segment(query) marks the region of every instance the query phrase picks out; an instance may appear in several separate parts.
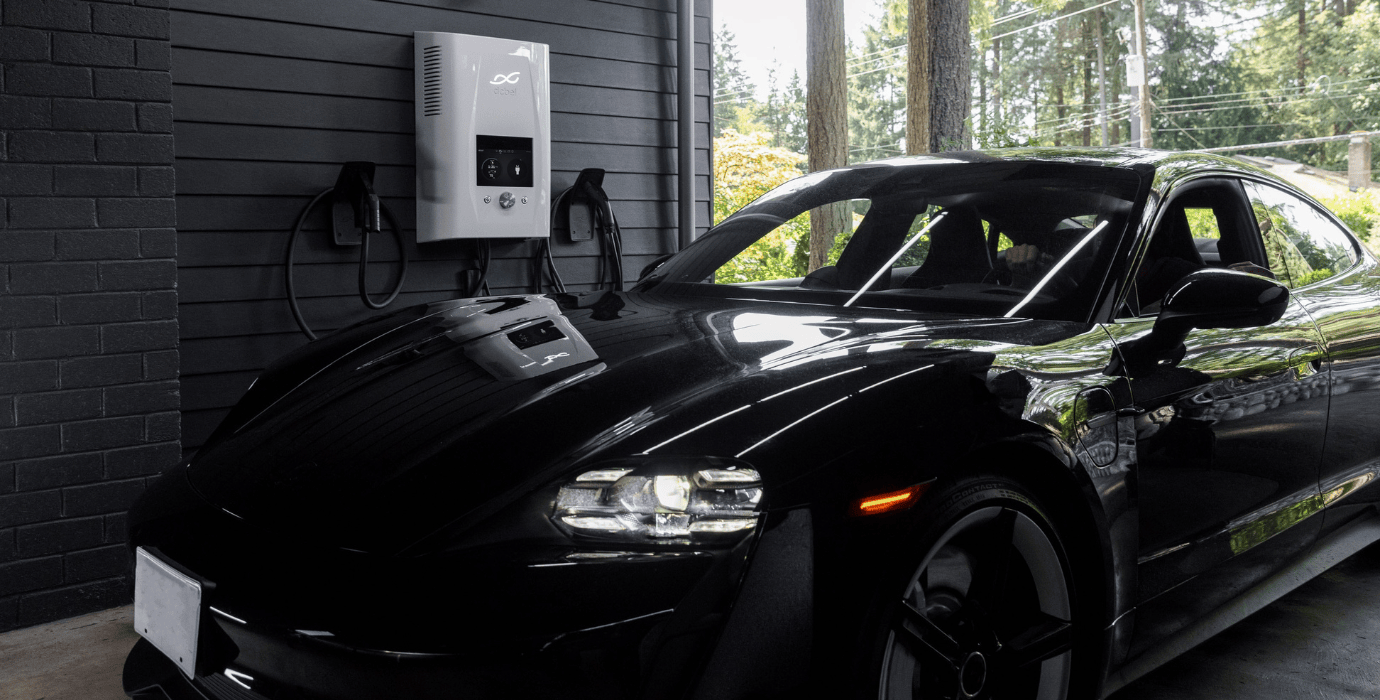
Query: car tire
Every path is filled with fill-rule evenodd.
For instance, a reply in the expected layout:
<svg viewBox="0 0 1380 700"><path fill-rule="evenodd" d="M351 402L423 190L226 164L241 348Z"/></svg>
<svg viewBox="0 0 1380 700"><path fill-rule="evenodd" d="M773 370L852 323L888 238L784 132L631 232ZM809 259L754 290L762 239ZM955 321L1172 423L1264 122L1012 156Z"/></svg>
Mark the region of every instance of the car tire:
<svg viewBox="0 0 1380 700"><path fill-rule="evenodd" d="M1079 599L1069 540L1032 491L1004 475L967 477L927 494L917 519L907 561L882 599L873 656L878 700L925 698L1065 700L1086 696L1087 682L1078 682L1077 673L1085 676L1092 655L1084 642L1094 615L1086 601Z"/></svg>

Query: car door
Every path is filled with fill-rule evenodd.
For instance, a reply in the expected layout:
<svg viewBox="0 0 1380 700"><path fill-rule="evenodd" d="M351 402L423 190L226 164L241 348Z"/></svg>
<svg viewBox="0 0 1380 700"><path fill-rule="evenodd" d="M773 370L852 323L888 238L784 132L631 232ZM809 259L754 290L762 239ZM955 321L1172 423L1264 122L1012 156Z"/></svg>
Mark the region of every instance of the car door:
<svg viewBox="0 0 1380 700"><path fill-rule="evenodd" d="M1246 180L1245 185L1255 219L1266 240L1270 266L1280 280L1293 288L1291 294L1307 309L1318 326L1327 350L1326 372L1330 373L1331 403L1320 472L1321 494L1328 508L1325 530L1335 529L1380 499L1380 488L1364 488L1376 480L1380 452L1380 356L1380 274L1375 261L1335 219L1309 201L1274 185Z"/></svg>
<svg viewBox="0 0 1380 700"><path fill-rule="evenodd" d="M1327 405L1326 376L1319 372L1322 350L1320 335L1302 304L1292 299L1284 316L1266 328L1194 329L1187 337L1181 360L1161 362L1129 379L1136 438L1135 484L1140 524L1138 570L1140 596L1132 655L1213 609L1257 581L1313 541L1319 528L1318 467L1322 454ZM1264 263L1263 252L1239 183L1216 177L1189 182L1170 192L1157 214L1151 242L1141 247L1140 267L1182 271L1208 266L1198 251L1203 240L1212 241L1221 267L1239 262ZM1151 332L1156 299L1140 299L1140 313L1106 325L1120 347ZM1154 253L1180 256L1185 264L1155 265ZM1137 286L1164 288L1168 283L1152 284L1134 265ZM1155 242L1160 235L1176 240Z"/></svg>

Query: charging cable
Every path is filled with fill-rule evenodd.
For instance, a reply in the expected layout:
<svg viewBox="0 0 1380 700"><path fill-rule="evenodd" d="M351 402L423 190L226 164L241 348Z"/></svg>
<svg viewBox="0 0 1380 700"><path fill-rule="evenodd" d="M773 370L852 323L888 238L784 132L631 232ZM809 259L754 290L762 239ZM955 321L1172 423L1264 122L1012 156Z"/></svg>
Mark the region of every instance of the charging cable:
<svg viewBox="0 0 1380 700"><path fill-rule="evenodd" d="M476 255L476 265L474 281L462 292L462 297L474 297L482 295L487 296L491 294L487 280L487 275L491 259L491 245L488 239L475 239Z"/></svg>
<svg viewBox="0 0 1380 700"><path fill-rule="evenodd" d="M555 265L551 250L550 238L540 239L539 248L532 260L532 277L535 281L535 293L542 293L545 282L544 277L549 274L551 281L551 286L556 293L566 293L565 285ZM573 188L567 188L554 198L551 207L551 221L554 225L559 208Z"/></svg>
<svg viewBox="0 0 1380 700"><path fill-rule="evenodd" d="M360 298L368 309L383 309L394 301L402 289L407 273L409 258L401 230L392 213L379 199L373 189L374 163L352 162L343 166L335 187L324 190L315 196L300 213L287 242L285 265L285 276L288 304L298 326L311 341L318 338L306 322L298 302L293 271L295 260L295 243L309 215L320 203L333 196L333 203L346 203L353 211L353 226L361 229L358 286ZM369 251L370 235L380 233L385 217L398 244L401 267L396 284L386 298L377 302L370 298L366 284ZM341 241L347 232L340 230L350 223L348 215L343 218L333 216L334 233L337 243Z"/></svg>
<svg viewBox="0 0 1380 700"><path fill-rule="evenodd" d="M600 257L596 289L607 288L618 291L624 290L624 274L622 262L622 241L621 232L607 195L601 187L605 171L597 168L589 168L581 171L574 184L553 199L551 221L555 224L559 212L564 211L572 242L597 237L599 241ZM566 292L565 287L555 266L549 238L542 242L542 247L534 258L533 276L536 282L536 292L540 293L545 285L544 274L549 274L556 292ZM587 207L590 215L589 236L576 232L577 227L571 216L571 208L578 204Z"/></svg>

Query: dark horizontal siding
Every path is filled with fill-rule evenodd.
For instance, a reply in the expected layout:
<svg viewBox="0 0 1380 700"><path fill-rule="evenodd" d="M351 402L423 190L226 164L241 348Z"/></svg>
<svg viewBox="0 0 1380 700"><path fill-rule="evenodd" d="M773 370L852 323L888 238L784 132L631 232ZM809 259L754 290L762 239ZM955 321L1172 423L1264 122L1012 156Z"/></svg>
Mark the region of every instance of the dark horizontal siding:
<svg viewBox="0 0 1380 700"><path fill-rule="evenodd" d="M280 195L284 192L308 192L323 182L332 183L339 170L338 164L259 161L232 161L209 159L184 158L178 162L177 185L179 193L187 195ZM608 173L603 184L609 192L617 192L621 200L668 200L676 192L676 178L672 175L625 173ZM383 197L413 197L415 182L411 166L380 165L375 176L375 189ZM707 175L698 175L697 180L698 195L702 200L708 197L709 180ZM576 174L575 170L557 171L552 176L573 179Z"/></svg>
<svg viewBox="0 0 1380 700"><path fill-rule="evenodd" d="M675 0L467 0L459 11L451 0L172 0L172 63L177 172L178 251L184 446L197 448L265 365L304 342L287 308L282 261L290 227L311 197L333 184L341 162L360 159L379 163L375 187L403 230L411 263L398 306L456 297L474 268L475 246L468 241L415 244L411 33L415 30L450 31L545 42L551 46L553 189L567 187L581 168L600 166L625 238L625 272L630 276L676 244ZM316 213L297 243L294 276L304 314L319 332L354 322L371 314L358 300L356 282L359 249L331 246L324 212ZM710 1L696 2L696 72L697 222L710 219ZM488 284L495 293L528 292L534 242L493 242ZM598 276L598 243L570 244L560 237L553 251L568 288L590 289ZM397 278L397 244L390 238L371 247L370 288L381 293Z"/></svg>

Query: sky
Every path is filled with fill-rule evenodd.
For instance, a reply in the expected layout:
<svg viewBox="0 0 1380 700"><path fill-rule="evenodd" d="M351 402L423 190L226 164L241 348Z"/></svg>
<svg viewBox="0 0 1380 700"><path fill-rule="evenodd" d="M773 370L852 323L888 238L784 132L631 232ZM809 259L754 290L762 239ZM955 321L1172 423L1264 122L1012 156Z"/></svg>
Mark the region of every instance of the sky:
<svg viewBox="0 0 1380 700"><path fill-rule="evenodd" d="M742 65L760 92L764 93L767 83L767 71L775 59L780 65L779 79L784 85L793 71L798 71L803 82L806 70L806 53L805 0L714 0L713 13L715 32L727 28L735 34L735 42ZM876 0L845 0L845 22L850 40L861 44L863 27L875 18L879 4Z"/></svg>

